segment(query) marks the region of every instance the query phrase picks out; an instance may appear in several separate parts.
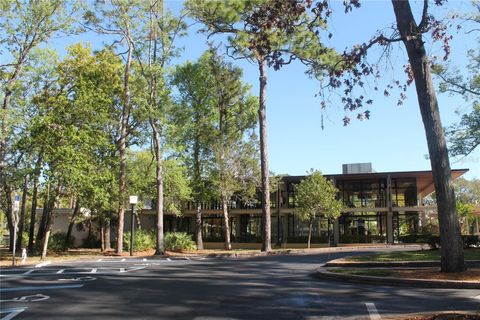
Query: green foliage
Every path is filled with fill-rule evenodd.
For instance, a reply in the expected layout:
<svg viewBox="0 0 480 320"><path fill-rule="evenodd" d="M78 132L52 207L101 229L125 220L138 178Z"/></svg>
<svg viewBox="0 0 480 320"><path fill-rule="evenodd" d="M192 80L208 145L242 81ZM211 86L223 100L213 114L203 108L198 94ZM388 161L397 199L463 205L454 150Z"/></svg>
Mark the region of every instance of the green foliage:
<svg viewBox="0 0 480 320"><path fill-rule="evenodd" d="M191 235L190 235L186 233L177 232L173 232L171 233L167 233L165 237L165 249L171 251L194 250L196 250L196 246L194 241L192 239Z"/></svg>
<svg viewBox="0 0 480 320"><path fill-rule="evenodd" d="M127 186L128 194L135 194L140 196L138 207L142 207L142 202L146 199L156 199L156 183L155 160L150 152L146 151L128 152L127 163L127 170L129 173L127 176ZM181 214L182 204L190 199L191 191L187 177L186 168L180 165L178 160L174 159L162 160L163 172L164 200L165 211L177 215Z"/></svg>
<svg viewBox="0 0 480 320"><path fill-rule="evenodd" d="M338 189L318 171L312 171L310 175L298 184L295 189L296 193L296 208L294 212L302 221L309 221L313 219L316 214L321 214L325 217L332 218L336 218L341 214L342 204L336 197L338 192Z"/></svg>
<svg viewBox="0 0 480 320"><path fill-rule="evenodd" d="M134 236L134 251L144 251L154 249L156 241L156 237L154 232L147 231L140 229L135 231ZM130 251L130 246L131 232L125 232L123 239L123 250Z"/></svg>
<svg viewBox="0 0 480 320"><path fill-rule="evenodd" d="M57 232L55 233L54 233L49 237L48 248L49 251L57 252L61 252L66 251L69 247L72 248L74 242L74 238L75 237L71 236L68 246L65 245L66 236L66 232ZM43 244L39 244L40 246Z"/></svg>

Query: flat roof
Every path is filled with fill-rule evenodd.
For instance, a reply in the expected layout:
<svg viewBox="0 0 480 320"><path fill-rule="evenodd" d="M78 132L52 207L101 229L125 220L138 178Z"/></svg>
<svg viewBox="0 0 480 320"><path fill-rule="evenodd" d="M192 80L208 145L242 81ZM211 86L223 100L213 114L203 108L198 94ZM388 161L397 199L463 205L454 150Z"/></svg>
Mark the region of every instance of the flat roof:
<svg viewBox="0 0 480 320"><path fill-rule="evenodd" d="M355 173L347 174L325 174L324 176L331 179L340 180L350 180L352 181L357 180L378 179L385 178L389 175L393 178L416 178L417 182L417 193L423 197L435 191L433 179L433 174L431 170L425 171L412 171L390 172ZM451 172L452 180L455 180L470 170L468 169L452 169ZM306 177L306 175L300 176L283 176L282 181L293 183L298 182Z"/></svg>

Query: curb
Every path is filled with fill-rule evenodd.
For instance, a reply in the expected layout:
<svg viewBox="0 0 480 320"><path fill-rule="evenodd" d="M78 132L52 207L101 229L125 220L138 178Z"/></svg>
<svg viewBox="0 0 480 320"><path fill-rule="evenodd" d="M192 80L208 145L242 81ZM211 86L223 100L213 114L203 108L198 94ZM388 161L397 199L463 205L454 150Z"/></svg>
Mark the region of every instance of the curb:
<svg viewBox="0 0 480 320"><path fill-rule="evenodd" d="M165 254L164 257L197 257L220 258L243 258L264 256L283 255L297 255L308 254L329 253L334 252L355 251L359 251L371 249L378 249L401 248L408 248L422 250L424 246L420 245L388 245L383 245L355 246L329 247L320 248L304 249L289 249L282 251L258 252L236 253L198 254L184 254L180 253L176 254Z"/></svg>
<svg viewBox="0 0 480 320"><path fill-rule="evenodd" d="M353 268L357 267L359 268L392 267L410 267L415 268L436 267L440 267L440 261L407 261L385 262L344 262L332 260L331 262L327 262L323 267L332 267ZM469 260L465 262L468 268L476 267L480 267L480 260Z"/></svg>
<svg viewBox="0 0 480 320"><path fill-rule="evenodd" d="M310 275L318 279L339 280L350 282L370 284L381 285L395 285L408 286L432 288L470 289L480 289L480 282L448 280L437 280L415 279L405 279L390 277L382 277L362 275L357 275L345 274L330 272L325 269L325 265L323 265Z"/></svg>

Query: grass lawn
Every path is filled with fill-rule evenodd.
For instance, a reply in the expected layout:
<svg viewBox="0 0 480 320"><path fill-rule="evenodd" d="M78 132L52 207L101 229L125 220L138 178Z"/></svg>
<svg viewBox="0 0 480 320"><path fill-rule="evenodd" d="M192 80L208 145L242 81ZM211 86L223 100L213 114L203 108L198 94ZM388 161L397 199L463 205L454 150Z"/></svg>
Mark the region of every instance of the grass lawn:
<svg viewBox="0 0 480 320"><path fill-rule="evenodd" d="M439 268L393 268L395 269L355 268L349 267L347 268L329 268L328 271L330 272L357 275L361 275L381 277L391 277L400 278L419 279L448 280L475 281L480 283L480 268L472 268L460 273L441 273Z"/></svg>
<svg viewBox="0 0 480 320"><path fill-rule="evenodd" d="M381 253L368 255L364 255L352 257L345 258L345 260L351 261L374 262L380 262L403 261L425 261L434 260L432 261L440 260L440 250L422 250L420 251L397 252ZM465 260L480 260L480 251L479 247L474 249L468 249L464 250Z"/></svg>

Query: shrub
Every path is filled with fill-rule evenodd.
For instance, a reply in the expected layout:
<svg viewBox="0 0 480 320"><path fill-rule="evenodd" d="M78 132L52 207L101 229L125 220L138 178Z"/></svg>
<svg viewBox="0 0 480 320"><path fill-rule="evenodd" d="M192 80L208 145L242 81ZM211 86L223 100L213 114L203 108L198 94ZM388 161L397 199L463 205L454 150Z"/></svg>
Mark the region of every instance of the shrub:
<svg viewBox="0 0 480 320"><path fill-rule="evenodd" d="M51 235L49 239L48 248L49 251L57 252L61 252L66 250L68 246L65 245L66 233L62 232L56 232ZM71 236L69 244L69 246L73 246L74 241L74 237L72 236ZM43 244L44 243L40 243L40 249Z"/></svg>
<svg viewBox="0 0 480 320"><path fill-rule="evenodd" d="M101 246L100 241L94 234L90 234L83 240L82 245L82 247L85 248L98 248Z"/></svg>
<svg viewBox="0 0 480 320"><path fill-rule="evenodd" d="M399 241L403 243L429 243L430 238L433 236L432 234L428 233L419 233L417 234L410 234L404 235L399 237Z"/></svg>
<svg viewBox="0 0 480 320"><path fill-rule="evenodd" d="M479 236L469 235L463 235L462 238L463 238L464 246L465 249L469 248L478 247L480 246L480 238Z"/></svg>
<svg viewBox="0 0 480 320"><path fill-rule="evenodd" d="M171 233L167 233L165 237L165 249L171 251L193 250L197 249L195 243L192 239L191 235L190 235L186 233L177 232L173 232Z"/></svg>
<svg viewBox="0 0 480 320"><path fill-rule="evenodd" d="M134 251L144 251L155 248L156 240L154 232L150 232L140 229L135 231L134 236ZM126 251L130 250L130 243L131 233L126 231L123 236L123 249Z"/></svg>

